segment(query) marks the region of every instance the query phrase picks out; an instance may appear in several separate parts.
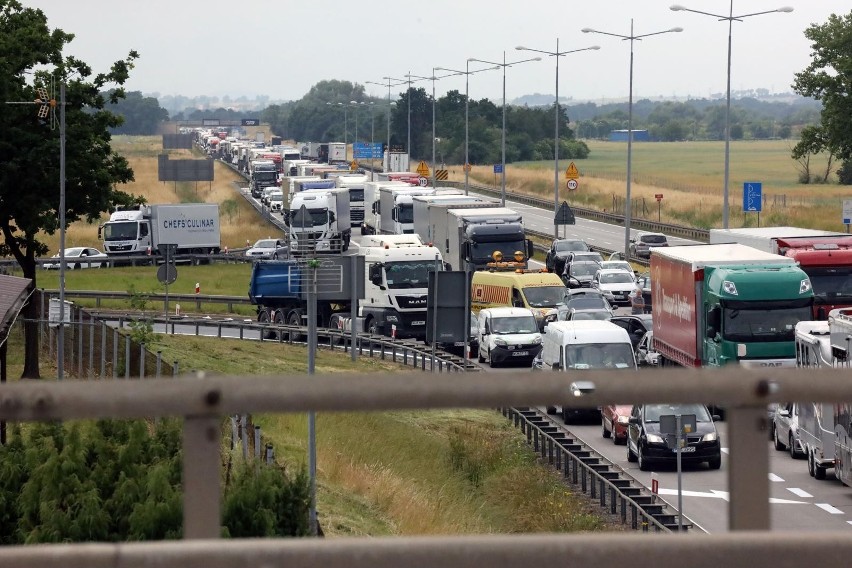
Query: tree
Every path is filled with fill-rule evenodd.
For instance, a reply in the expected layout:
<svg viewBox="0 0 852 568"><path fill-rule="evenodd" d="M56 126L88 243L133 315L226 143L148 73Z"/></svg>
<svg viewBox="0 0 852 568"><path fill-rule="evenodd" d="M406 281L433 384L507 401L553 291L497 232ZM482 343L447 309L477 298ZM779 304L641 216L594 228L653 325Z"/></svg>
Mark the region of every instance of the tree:
<svg viewBox="0 0 852 568"><path fill-rule="evenodd" d="M849 86L852 82L852 11L842 16L832 14L825 24L813 24L804 31L805 35L811 42L812 62L801 72L796 74L792 87L799 94L822 102L823 109L817 126L795 146L792 154L794 159L799 159L805 153L827 152L844 163L844 168L852 159L852 98L849 94Z"/></svg>
<svg viewBox="0 0 852 568"><path fill-rule="evenodd" d="M156 98L152 97L144 97L140 91L134 91L127 94L126 99L118 103L113 111L123 118L123 124L111 131L115 134L142 135L150 135L159 133L159 129L163 122L169 119L168 112L160 106Z"/></svg>
<svg viewBox="0 0 852 568"><path fill-rule="evenodd" d="M33 81L47 89L57 88L54 97L59 99L58 84L66 84L66 182L66 224L84 218L92 223L116 204L132 205L136 197L116 189L116 185L133 180L133 173L126 160L111 149L109 129L121 126L123 120L106 108L125 97L124 84L138 54L132 50L125 59L114 62L109 71L95 75L87 64L73 56L63 54L63 48L75 37L59 29L50 30L43 11L24 7L15 0L0 0L0 99L7 102L32 101L38 97ZM36 258L47 253L47 246L38 240L39 233L54 234L59 228L59 191L60 133L50 116L39 118L33 105L5 105L0 117L0 186L0 229L3 239L0 245L0 255L12 255L36 289ZM38 305L31 301L25 308L25 357L23 377L38 378L38 329L34 321L38 316Z"/></svg>

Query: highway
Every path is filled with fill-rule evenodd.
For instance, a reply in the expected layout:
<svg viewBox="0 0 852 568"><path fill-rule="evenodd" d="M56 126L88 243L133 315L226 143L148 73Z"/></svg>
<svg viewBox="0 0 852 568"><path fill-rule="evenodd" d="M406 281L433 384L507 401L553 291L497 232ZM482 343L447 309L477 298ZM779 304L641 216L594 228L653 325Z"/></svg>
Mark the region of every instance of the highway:
<svg viewBox="0 0 852 568"><path fill-rule="evenodd" d="M773 529L803 531L852 530L852 491L838 483L830 469L825 480L817 480L809 476L805 460L794 460L785 452L776 452L767 439L767 450L770 454L771 521ZM683 491L683 507L687 522L710 534L728 531L727 496L727 457L726 426L724 422L718 424L724 452L721 470L709 470L705 464L695 467L686 467L682 475ZM625 446L613 444L611 440L602 438L600 424L564 425L560 417L552 416L552 420L566 429L607 460L634 478L650 490L653 473L640 471L638 465L627 461ZM560 237L581 239L595 246L612 250L621 250L624 245L624 227L578 218L576 224L560 228ZM506 205L522 214L526 228L552 234L554 230L552 211L507 200ZM677 499L677 472L671 467L654 472L659 483L659 496L669 504L672 511L676 511ZM492 369L486 365L481 365L486 372L516 372L524 368L504 368ZM694 241L668 236L670 244L697 244ZM544 259L542 255L531 262L533 267L541 267ZM358 230L353 234L353 243L359 243ZM617 313L628 313L628 308L618 308ZM642 368L641 373L654 372Z"/></svg>

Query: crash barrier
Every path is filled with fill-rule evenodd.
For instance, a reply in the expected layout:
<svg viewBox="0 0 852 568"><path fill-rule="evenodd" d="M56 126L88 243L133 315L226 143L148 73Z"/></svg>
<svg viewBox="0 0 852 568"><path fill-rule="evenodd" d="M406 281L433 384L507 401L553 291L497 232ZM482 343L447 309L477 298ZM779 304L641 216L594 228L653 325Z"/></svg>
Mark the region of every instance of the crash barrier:
<svg viewBox="0 0 852 568"><path fill-rule="evenodd" d="M642 568L676 564L698 568L717 567L721 561L732 566L790 566L806 557L810 563L832 566L852 555L852 541L846 532L770 531L769 496L769 446L766 442L766 404L795 400L842 401L852 397L846 370L778 369L763 371L736 368L713 370L666 370L641 377L625 377L621 371L584 371L581 390L566 373L471 374L462 379L445 374L418 381L389 374L322 374L310 376L242 377L198 376L186 380L154 379L143 381L22 381L0 384L0 420L20 422L109 418L124 419L171 416L184 418L183 460L184 538L182 542L53 544L0 547L0 565L22 567L138 567L156 565L220 567L249 565L366 568L399 566L457 568L473 566L504 568L558 562L573 566L598 566L602 561ZM543 406L557 399L570 408L589 408L618 400L627 403L715 403L728 408L729 439L729 532L710 535L565 534L446 537L221 540L221 486L219 476L222 417L247 412L269 413L374 411L425 408L514 408Z"/></svg>
<svg viewBox="0 0 852 568"><path fill-rule="evenodd" d="M666 504L640 486L631 478L624 476L609 463L572 437L539 411L530 407L502 408L500 412L525 434L528 444L539 456L541 460L563 474L564 480L588 495L591 500L598 501L601 508L618 517L622 523L634 530L661 532L678 531L677 516L666 509ZM690 524L683 524L684 529L692 528Z"/></svg>

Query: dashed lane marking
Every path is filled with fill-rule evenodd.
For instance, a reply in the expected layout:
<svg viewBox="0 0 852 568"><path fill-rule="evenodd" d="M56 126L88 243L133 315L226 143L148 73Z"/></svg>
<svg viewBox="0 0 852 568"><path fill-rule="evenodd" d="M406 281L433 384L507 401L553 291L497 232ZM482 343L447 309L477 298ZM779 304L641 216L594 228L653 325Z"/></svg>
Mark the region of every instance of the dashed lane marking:
<svg viewBox="0 0 852 568"><path fill-rule="evenodd" d="M813 498L813 495L799 488L787 488L787 490L799 497L804 498Z"/></svg>
<svg viewBox="0 0 852 568"><path fill-rule="evenodd" d="M834 507L829 504L825 503L815 503L816 506L822 509L831 514L839 515L844 514L841 510Z"/></svg>
<svg viewBox="0 0 852 568"><path fill-rule="evenodd" d="M784 482L784 479L777 475L773 473L769 473L768 476L770 481L775 482Z"/></svg>

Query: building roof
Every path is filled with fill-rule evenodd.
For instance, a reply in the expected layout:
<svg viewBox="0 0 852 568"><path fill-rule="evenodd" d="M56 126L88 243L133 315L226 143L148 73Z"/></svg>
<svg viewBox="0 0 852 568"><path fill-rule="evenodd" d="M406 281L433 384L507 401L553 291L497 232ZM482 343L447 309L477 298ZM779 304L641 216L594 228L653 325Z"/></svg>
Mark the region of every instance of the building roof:
<svg viewBox="0 0 852 568"><path fill-rule="evenodd" d="M31 283L30 279L4 275L0 275L0 341L4 340L9 329L23 306L27 297L27 288Z"/></svg>

